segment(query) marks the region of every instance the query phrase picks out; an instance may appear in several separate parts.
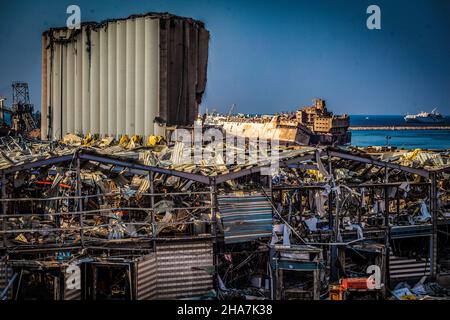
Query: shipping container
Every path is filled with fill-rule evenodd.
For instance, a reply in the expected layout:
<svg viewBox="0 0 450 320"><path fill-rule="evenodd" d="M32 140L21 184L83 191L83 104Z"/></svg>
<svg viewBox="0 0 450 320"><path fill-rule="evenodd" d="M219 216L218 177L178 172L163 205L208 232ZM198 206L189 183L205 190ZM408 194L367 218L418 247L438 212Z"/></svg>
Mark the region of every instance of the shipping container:
<svg viewBox="0 0 450 320"><path fill-rule="evenodd" d="M144 136L155 134L155 119L168 125L193 125L206 87L209 35L202 22L168 14L149 13L144 15L136 15L123 19L109 20L99 23L83 23L80 29L56 28L44 32L42 38L42 59L41 134L43 139L61 139L66 133L84 134L98 134L105 136L139 135Z"/></svg>

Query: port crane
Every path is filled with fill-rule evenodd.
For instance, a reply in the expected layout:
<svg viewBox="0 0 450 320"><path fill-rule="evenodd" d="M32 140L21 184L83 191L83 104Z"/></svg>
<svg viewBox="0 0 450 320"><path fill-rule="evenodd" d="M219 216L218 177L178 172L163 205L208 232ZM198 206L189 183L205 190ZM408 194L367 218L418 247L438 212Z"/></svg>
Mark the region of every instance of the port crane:
<svg viewBox="0 0 450 320"><path fill-rule="evenodd" d="M5 98L1 99L0 108L0 113L1 127L3 128L7 127L5 120L5 115L9 113L11 121L10 128L11 129L16 132L30 132L37 129L37 125L34 119L33 120L34 105L30 103L28 83L22 82L12 82L12 95L13 99L11 108L7 108L4 104Z"/></svg>
<svg viewBox="0 0 450 320"><path fill-rule="evenodd" d="M236 108L236 104L232 104L229 110L228 117L231 117L232 113L235 109Z"/></svg>

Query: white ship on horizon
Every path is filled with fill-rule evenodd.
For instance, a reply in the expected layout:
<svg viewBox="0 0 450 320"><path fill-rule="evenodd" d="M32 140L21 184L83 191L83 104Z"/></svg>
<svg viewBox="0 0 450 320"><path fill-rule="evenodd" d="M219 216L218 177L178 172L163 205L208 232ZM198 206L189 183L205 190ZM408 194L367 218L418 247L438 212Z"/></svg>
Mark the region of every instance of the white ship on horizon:
<svg viewBox="0 0 450 320"><path fill-rule="evenodd" d="M411 115L407 114L404 118L406 122L417 123L440 123L444 122L444 118L441 114L437 112L435 107L429 114L429 112L425 112L423 111L418 114L414 115Z"/></svg>

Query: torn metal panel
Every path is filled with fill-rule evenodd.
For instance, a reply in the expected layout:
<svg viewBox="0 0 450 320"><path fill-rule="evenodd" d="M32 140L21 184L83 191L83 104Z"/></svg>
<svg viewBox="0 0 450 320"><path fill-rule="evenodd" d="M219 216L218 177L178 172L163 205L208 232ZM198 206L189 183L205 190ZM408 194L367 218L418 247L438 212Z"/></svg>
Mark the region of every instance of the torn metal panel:
<svg viewBox="0 0 450 320"><path fill-rule="evenodd" d="M226 244L247 242L258 239L270 237L272 234L272 207L266 196L261 194L256 193L248 194L243 193L241 194L218 195L218 200L219 210L224 226L224 235Z"/></svg>

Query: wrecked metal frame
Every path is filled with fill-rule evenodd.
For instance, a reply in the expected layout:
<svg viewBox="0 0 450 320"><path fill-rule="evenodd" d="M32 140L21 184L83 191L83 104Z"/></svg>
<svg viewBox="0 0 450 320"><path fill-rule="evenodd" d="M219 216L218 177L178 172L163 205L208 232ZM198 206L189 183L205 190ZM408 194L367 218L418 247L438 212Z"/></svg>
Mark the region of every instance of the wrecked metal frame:
<svg viewBox="0 0 450 320"><path fill-rule="evenodd" d="M42 167L46 167L70 161L76 161L76 168L77 188L76 190L77 208L76 212L80 214L80 235L81 247L84 247L84 242L83 214L82 201L83 197L81 191L81 160L97 162L140 171L147 172L150 178L156 173L174 176L190 180L211 186L215 185L215 177L208 177L196 174L188 173L171 169L166 169L143 165L129 159L125 160L119 157L101 155L93 152L87 152L84 150L78 150L71 154L44 159L31 162L10 167L6 169L0 170L0 175L2 183L2 206L2 214L6 216L8 201L6 191L6 176L21 171L34 169ZM6 223L3 223L3 248L6 249L7 240ZM154 199L153 180L150 179L151 205L154 206ZM213 192L213 188L211 188L210 195L213 202L215 197ZM213 211L213 217L215 217L215 211L212 206L210 211ZM152 222L155 223L153 211L152 213ZM156 241L156 238L151 241ZM213 226L215 220L213 219Z"/></svg>
<svg viewBox="0 0 450 320"><path fill-rule="evenodd" d="M20 171L27 170L54 165L60 163L76 160L77 164L77 185L81 186L80 181L81 177L80 172L81 161L85 160L114 165L115 166L147 172L150 179L150 191L153 195L153 183L152 176L157 173L174 176L198 182L210 187L212 204L211 207L214 245L217 246L217 227L216 214L218 210L217 205L217 187L222 183L256 173L260 173L266 165L255 166L237 171L215 176L207 176L199 174L189 173L171 169L167 169L144 165L130 159L125 159L108 155L104 155L84 150L78 150L71 154L44 159L10 167L6 169L0 170L0 176L2 180L2 185L1 190L3 199L6 199L6 188L5 183L7 175ZM280 161L280 167L291 167L295 166L300 169L314 168L314 165L302 164L304 162L315 162L316 158L316 152L319 152L319 158L328 155L330 165L333 157L372 165L386 170L386 176L389 168L421 176L430 181L431 190L430 195L430 210L432 214L432 232L430 244L430 257L432 277L436 277L437 243L437 186L436 175L441 172L449 172L450 168L435 170L428 170L417 168L413 168L371 158L370 156L357 155L353 154L329 147L329 148L316 150L312 153L309 151L302 155L294 157L291 159ZM372 187L382 187L393 186L387 181L383 184L371 184ZM5 200L2 204L2 213L6 215L7 203ZM78 206L78 210L82 211L82 202L80 197ZM77 186L77 195L81 197L81 190ZM218 266L217 257L214 262L216 270ZM6 242L6 233L4 233L4 249ZM271 193L273 190L272 182L270 183ZM363 184L359 187L370 187ZM7 224L3 224L4 232ZM154 203L154 199L152 199L152 206ZM217 247L215 247L215 252L217 253ZM327 153L323 153L326 149Z"/></svg>
<svg viewBox="0 0 450 320"><path fill-rule="evenodd" d="M318 150L319 157L328 156L330 169L333 157L357 162L367 164L378 167L385 170L385 182L381 183L361 184L356 187L377 188L384 188L385 201L388 202L386 189L390 186L395 185L388 182L389 174L387 169L393 169L421 176L429 181L430 193L430 209L431 213L432 229L430 241L430 261L431 277L435 280L437 271L437 247L438 213L437 180L436 173L446 172L450 172L450 167L437 170L427 170L419 168L413 168L385 161L373 159L372 157L368 156L357 155L346 152L328 146L325 154L324 150ZM280 167L302 162L310 160L314 161L316 155L312 154L291 159L280 163ZM386 203L385 204L385 229L386 227L385 238L386 252L389 253L390 228L388 220L386 218L389 214L389 209ZM386 273L389 274L389 257L386 257ZM305 188L305 186L299 186L297 189ZM331 270L334 275L337 270ZM274 188L279 190L284 188ZM274 190L272 186L272 191Z"/></svg>

